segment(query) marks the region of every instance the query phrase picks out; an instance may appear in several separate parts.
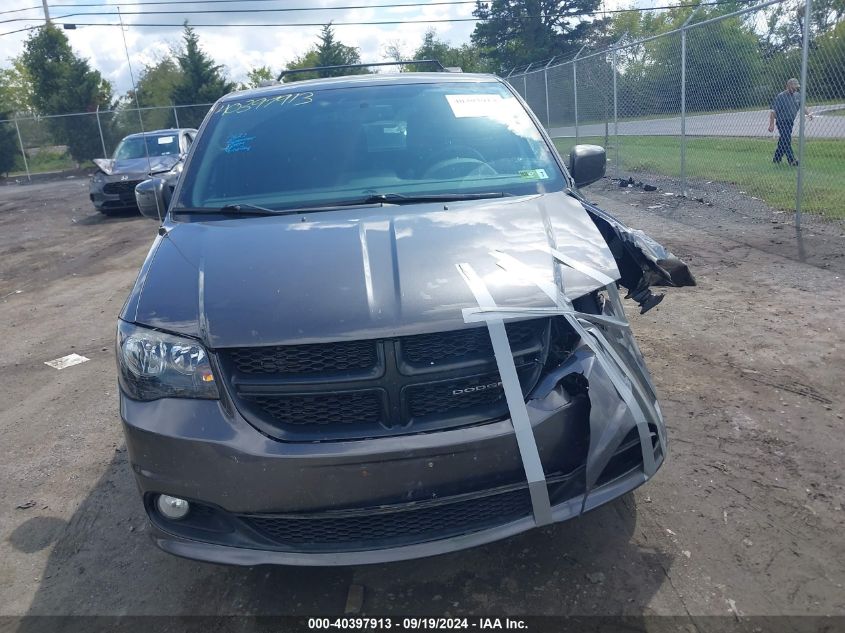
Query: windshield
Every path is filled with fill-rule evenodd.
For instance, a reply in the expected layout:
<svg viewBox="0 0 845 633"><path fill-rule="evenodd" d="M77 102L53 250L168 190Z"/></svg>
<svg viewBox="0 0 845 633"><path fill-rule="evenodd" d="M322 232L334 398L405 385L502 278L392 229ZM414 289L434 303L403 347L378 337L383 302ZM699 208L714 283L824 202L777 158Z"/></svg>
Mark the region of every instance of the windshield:
<svg viewBox="0 0 845 633"><path fill-rule="evenodd" d="M201 137L181 189L178 206L196 208L219 208L228 204L247 203L274 209L293 208L348 201L379 194L400 194L407 197L452 194L494 193L522 195L563 189L567 184L549 149L525 109L503 84L498 82L454 83L367 86L285 94L218 104Z"/></svg>
<svg viewBox="0 0 845 633"><path fill-rule="evenodd" d="M123 139L116 149L114 156L114 160L124 160L151 157L155 157L169 155L177 155L180 153L179 148L178 135L174 133L169 135L128 137ZM147 149L145 152L144 143L145 138L146 140Z"/></svg>

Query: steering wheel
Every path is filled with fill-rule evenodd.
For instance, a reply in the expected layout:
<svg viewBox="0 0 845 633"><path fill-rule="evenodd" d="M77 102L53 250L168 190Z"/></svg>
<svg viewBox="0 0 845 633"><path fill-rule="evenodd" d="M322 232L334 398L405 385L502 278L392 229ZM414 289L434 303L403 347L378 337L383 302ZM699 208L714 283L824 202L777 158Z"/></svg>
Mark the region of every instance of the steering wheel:
<svg viewBox="0 0 845 633"><path fill-rule="evenodd" d="M442 162L450 158L469 157L477 159L486 163L485 157L476 149L470 146L458 144L445 147L434 152L429 158L433 165Z"/></svg>
<svg viewBox="0 0 845 633"><path fill-rule="evenodd" d="M467 157L459 157L439 161L427 168L422 177L438 179L443 178L449 179L466 177L475 172L481 175L495 175L498 173L485 161Z"/></svg>

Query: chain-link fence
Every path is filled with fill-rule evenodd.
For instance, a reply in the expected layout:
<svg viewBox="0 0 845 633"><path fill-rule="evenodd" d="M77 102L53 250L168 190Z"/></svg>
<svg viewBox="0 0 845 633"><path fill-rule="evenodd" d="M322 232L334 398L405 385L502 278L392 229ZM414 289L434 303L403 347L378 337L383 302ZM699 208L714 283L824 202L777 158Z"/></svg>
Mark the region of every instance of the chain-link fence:
<svg viewBox="0 0 845 633"><path fill-rule="evenodd" d="M608 148L609 174L616 177L656 178L663 187L682 195L718 197L718 193L754 199L775 212L794 212L798 225L804 212L825 219L845 220L845 23L841 9L812 5L813 0L773 0L721 16L694 11L681 27L655 37L635 41L625 37L604 51L581 51L567 62L535 66L508 75L507 80L526 100L564 154L576 143L595 143ZM800 91L786 92L788 79L799 79Z"/></svg>
<svg viewBox="0 0 845 633"><path fill-rule="evenodd" d="M33 175L63 171L88 166L92 158L111 157L120 141L129 134L179 127L197 127L212 104L207 104L102 110L86 113L46 116L19 116L0 120L0 151L10 153L8 174L13 177L30 179Z"/></svg>

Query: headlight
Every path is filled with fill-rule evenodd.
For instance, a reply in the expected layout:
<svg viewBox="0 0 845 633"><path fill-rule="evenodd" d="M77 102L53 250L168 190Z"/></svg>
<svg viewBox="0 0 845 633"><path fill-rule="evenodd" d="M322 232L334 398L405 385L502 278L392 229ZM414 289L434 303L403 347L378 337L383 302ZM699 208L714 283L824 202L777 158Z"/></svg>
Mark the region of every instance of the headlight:
<svg viewBox="0 0 845 633"><path fill-rule="evenodd" d="M92 181L96 183L104 182L105 178L105 174L103 172L99 171L95 172L92 176Z"/></svg>
<svg viewBox="0 0 845 633"><path fill-rule="evenodd" d="M206 350L199 342L192 339L176 336L119 321L117 337L117 357L120 384L128 396L137 400L148 401L166 397L198 398L217 399L219 395Z"/></svg>
<svg viewBox="0 0 845 633"><path fill-rule="evenodd" d="M171 169L167 170L159 171L155 172L151 172L151 176L165 177L169 176L173 176L177 177L181 174L183 167L183 162L180 161L174 165Z"/></svg>

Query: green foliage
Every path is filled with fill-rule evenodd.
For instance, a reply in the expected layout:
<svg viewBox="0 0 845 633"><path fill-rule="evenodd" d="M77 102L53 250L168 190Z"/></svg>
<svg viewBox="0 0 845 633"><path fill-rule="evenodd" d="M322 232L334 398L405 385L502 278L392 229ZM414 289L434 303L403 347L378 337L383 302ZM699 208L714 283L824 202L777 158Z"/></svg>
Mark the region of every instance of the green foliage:
<svg viewBox="0 0 845 633"><path fill-rule="evenodd" d="M585 20L584 13L594 11L600 6L600 0L492 0L492 2L478 2L473 15L480 19L472 34L472 42L477 45L500 71L557 56L573 54L586 42L595 28L604 22Z"/></svg>
<svg viewBox="0 0 845 633"><path fill-rule="evenodd" d="M0 123L0 174L8 174L12 169L16 162L16 156L20 155L16 131L12 123ZM7 111L0 111L0 119L7 119L11 118L13 112Z"/></svg>
<svg viewBox="0 0 845 633"><path fill-rule="evenodd" d="M437 38L435 29L429 29L424 36L423 41L413 55L413 59L431 59L439 61L446 67L459 67L465 72L490 72L490 61L483 57L479 48L471 44L464 44L458 47L453 47L447 42ZM408 70L417 71L436 70L429 65L410 65Z"/></svg>
<svg viewBox="0 0 845 633"><path fill-rule="evenodd" d="M346 45L336 39L331 23L323 26L316 45L304 55L296 58L286 66L287 70L316 67L353 64L361 63L359 50L355 47ZM293 74L283 78L287 82L300 81L314 78L364 74L368 72L365 68L345 69L339 69Z"/></svg>
<svg viewBox="0 0 845 633"><path fill-rule="evenodd" d="M87 61L74 54L64 33L55 27L48 24L31 33L24 45L22 60L32 84L32 105L39 114L62 114L86 112L94 112L98 106L108 107L112 97L111 85L96 70L92 70ZM48 119L48 125L56 144L66 144L73 159L82 162L99 155L101 151L95 116L76 116Z"/></svg>
<svg viewBox="0 0 845 633"><path fill-rule="evenodd" d="M813 98L821 100L845 98L845 20L830 31L817 37L814 42L814 46L808 61L808 98Z"/></svg>
<svg viewBox="0 0 845 633"><path fill-rule="evenodd" d="M246 82L239 85L240 90L259 87L262 82L275 80L276 76L269 66L261 66L248 72Z"/></svg>
<svg viewBox="0 0 845 633"><path fill-rule="evenodd" d="M297 57L285 67L288 70L294 70L315 67L319 65L318 55L315 47L302 55ZM315 72L304 72L289 75L284 77L284 82L292 82L318 78L320 76Z"/></svg>
<svg viewBox="0 0 845 633"><path fill-rule="evenodd" d="M21 56L11 58L11 68L0 68L0 108L15 113L31 112L33 108L33 90L31 78Z"/></svg>
<svg viewBox="0 0 845 633"><path fill-rule="evenodd" d="M174 88L171 96L175 105L186 105L211 103L235 89L235 85L225 77L223 66L214 63L213 59L200 49L198 34L185 21L182 48L177 54L176 59L181 75L180 79ZM180 108L179 113L179 124L184 127L198 127L207 111L208 107L196 107L192 108Z"/></svg>
<svg viewBox="0 0 845 633"><path fill-rule="evenodd" d="M137 89L137 104L135 91L130 89L116 107L116 112L101 115L107 151L111 152L123 137L129 134L140 132L142 128L136 108L139 103L142 108L158 108L150 110L142 110L143 129L147 131L172 127L176 123L172 106L172 94L183 78L182 70L172 57L167 56L159 59L155 62L144 67L136 83Z"/></svg>

